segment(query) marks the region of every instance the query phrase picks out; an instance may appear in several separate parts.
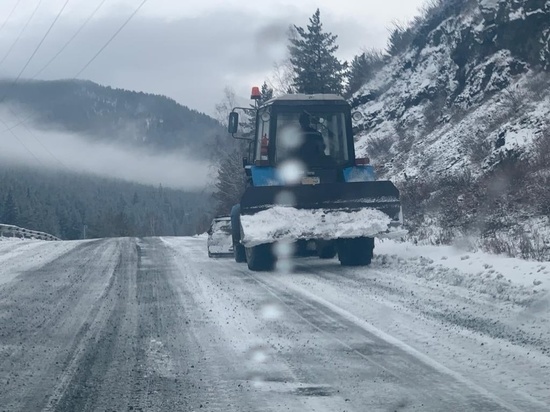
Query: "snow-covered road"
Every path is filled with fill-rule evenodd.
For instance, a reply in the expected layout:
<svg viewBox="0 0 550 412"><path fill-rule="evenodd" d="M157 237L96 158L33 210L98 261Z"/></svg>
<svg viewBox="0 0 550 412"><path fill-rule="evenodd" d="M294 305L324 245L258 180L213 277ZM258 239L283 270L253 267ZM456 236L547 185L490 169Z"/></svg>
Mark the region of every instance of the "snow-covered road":
<svg viewBox="0 0 550 412"><path fill-rule="evenodd" d="M112 239L81 242L0 241L0 410L15 411L331 411L547 411L550 407L550 265L462 252L449 248L419 247L387 241L377 246L375 259L369 268L341 268L336 260L323 261L314 258L298 259L292 273L255 273L229 259L208 259L205 237L183 238Z"/></svg>

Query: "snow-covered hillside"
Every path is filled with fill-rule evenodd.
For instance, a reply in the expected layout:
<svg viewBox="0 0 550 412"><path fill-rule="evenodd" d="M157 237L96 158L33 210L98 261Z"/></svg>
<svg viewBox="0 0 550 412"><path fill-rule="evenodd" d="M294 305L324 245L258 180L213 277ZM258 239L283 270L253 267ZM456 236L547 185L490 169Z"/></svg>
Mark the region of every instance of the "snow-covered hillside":
<svg viewBox="0 0 550 412"><path fill-rule="evenodd" d="M377 166L382 176L399 182L418 237L425 238L434 233L424 230L430 223L442 228L437 235L438 241L448 241L460 233L473 233L486 238L504 235L512 239L524 236L532 245L550 238L547 201L550 159L550 0L451 0L433 3L399 38L405 43L379 72L353 96L354 106L365 115L356 126L359 130L357 146L360 155L368 154ZM541 244L542 255L550 250L550 244Z"/></svg>
<svg viewBox="0 0 550 412"><path fill-rule="evenodd" d="M209 158L212 145L225 143L216 137L224 131L222 127L215 119L187 107L165 96L112 88L100 85L91 81L77 80L27 81L16 83L5 79L0 81L0 93L3 97L1 110L5 113L4 117L10 119L9 124L16 132L29 125L38 130L57 131L79 135L83 139L94 142L106 142L127 147L144 149L151 152L164 152L184 149L191 150L198 158Z"/></svg>

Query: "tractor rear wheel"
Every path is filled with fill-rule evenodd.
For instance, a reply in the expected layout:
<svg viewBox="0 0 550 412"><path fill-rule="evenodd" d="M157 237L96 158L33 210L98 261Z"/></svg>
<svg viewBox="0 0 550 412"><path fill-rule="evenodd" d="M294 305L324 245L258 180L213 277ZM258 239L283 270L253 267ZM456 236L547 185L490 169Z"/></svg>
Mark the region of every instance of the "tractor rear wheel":
<svg viewBox="0 0 550 412"><path fill-rule="evenodd" d="M231 213L231 230L233 249L234 258L237 263L242 263L246 261L245 247L241 244L242 234L242 230L240 220L240 204L232 206Z"/></svg>
<svg viewBox="0 0 550 412"><path fill-rule="evenodd" d="M336 246L334 241L318 240L317 239L316 244L317 254L320 259L331 259L335 257L337 253Z"/></svg>
<svg viewBox="0 0 550 412"><path fill-rule="evenodd" d="M374 242L374 238L360 237L361 238L345 239L338 239L337 242L338 256L342 266L365 266L370 264L373 256Z"/></svg>
<svg viewBox="0 0 550 412"><path fill-rule="evenodd" d="M275 262L275 256L273 255L272 246L271 244L263 244L258 246L248 247L245 248L247 264L249 269L253 271L268 271L273 269Z"/></svg>

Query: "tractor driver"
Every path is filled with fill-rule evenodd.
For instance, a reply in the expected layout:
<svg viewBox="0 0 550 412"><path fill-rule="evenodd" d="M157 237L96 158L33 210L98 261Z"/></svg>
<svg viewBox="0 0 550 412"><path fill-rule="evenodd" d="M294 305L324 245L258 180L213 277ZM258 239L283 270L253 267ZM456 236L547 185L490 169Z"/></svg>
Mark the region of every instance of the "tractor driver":
<svg viewBox="0 0 550 412"><path fill-rule="evenodd" d="M317 130L311 126L311 119L309 114L305 112L300 114L299 121L302 134L302 142L298 152L298 157L309 166L323 166L330 162L333 159L325 154L326 146L322 134Z"/></svg>

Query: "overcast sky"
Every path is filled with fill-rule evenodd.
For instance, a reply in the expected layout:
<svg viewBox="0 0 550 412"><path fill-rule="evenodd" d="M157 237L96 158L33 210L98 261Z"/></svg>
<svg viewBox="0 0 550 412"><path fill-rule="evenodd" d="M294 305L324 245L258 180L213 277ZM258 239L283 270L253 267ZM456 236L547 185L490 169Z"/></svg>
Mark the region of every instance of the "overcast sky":
<svg viewBox="0 0 550 412"><path fill-rule="evenodd" d="M291 24L305 26L317 7L321 9L321 18L326 30L338 35L339 54L340 59L350 59L363 48L384 48L389 28L394 20L407 21L416 14L423 0L194 0L149 0L136 16L104 51L80 76L105 85L166 95L187 106L213 115L215 104L222 98L224 86L232 86L240 96L247 97L252 84L259 84L271 74L274 62L284 59L286 47L286 29ZM59 50L98 6L104 1L100 10L63 53L36 78L43 79L73 78L143 0L70 0L56 24L23 73L23 78L32 78ZM17 76L67 0L0 0L0 77ZM5 20L18 2L12 16ZM37 5L36 14L28 21Z"/></svg>

